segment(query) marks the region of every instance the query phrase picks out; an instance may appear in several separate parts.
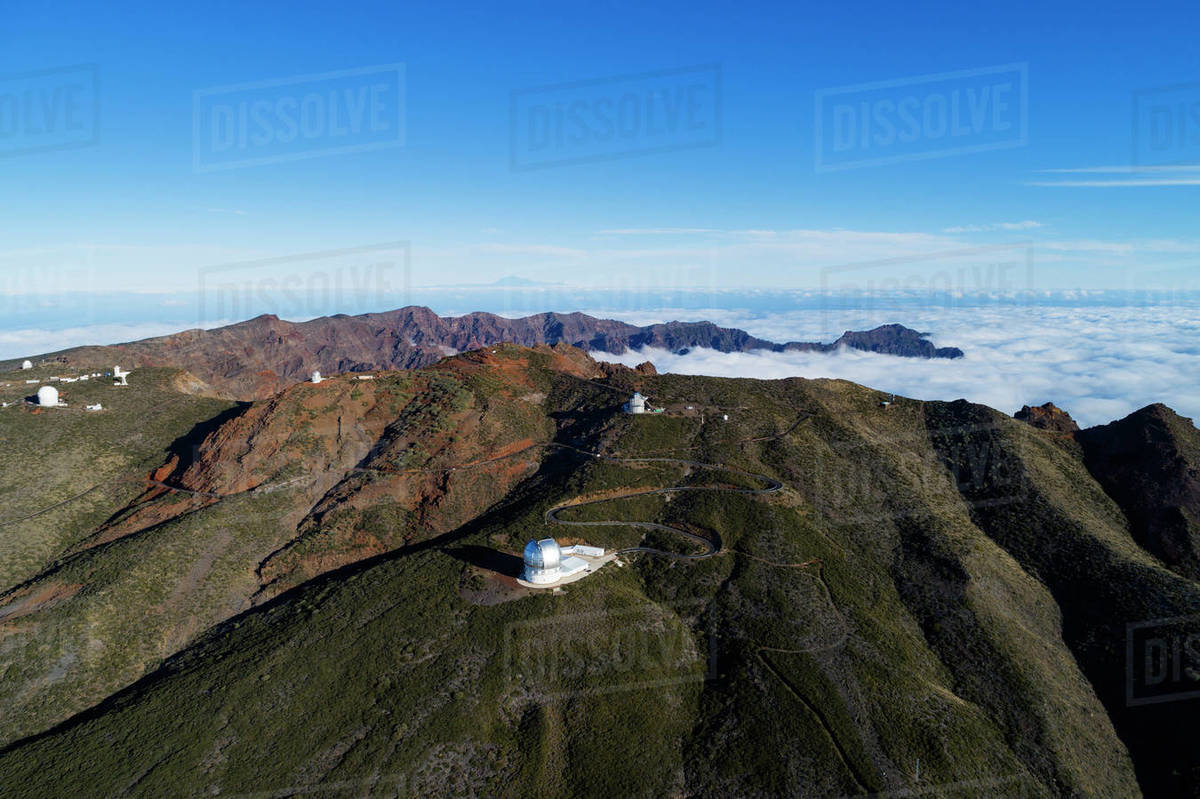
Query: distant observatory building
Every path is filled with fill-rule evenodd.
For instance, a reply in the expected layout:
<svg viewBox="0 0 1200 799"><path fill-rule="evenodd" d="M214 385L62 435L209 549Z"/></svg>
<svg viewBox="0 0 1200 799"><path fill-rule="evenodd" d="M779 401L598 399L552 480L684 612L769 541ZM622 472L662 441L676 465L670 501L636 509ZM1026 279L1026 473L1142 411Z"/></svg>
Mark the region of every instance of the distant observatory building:
<svg viewBox="0 0 1200 799"><path fill-rule="evenodd" d="M604 558L605 552L602 548L579 545L574 545L562 548L553 537L539 540L530 540L523 550L524 570L520 579L528 585L538 587L548 587L580 578L607 562Z"/></svg>
<svg viewBox="0 0 1200 799"><path fill-rule="evenodd" d="M311 382L314 384L318 384L322 382L322 376L320 371L314 370L311 376Z"/></svg>
<svg viewBox="0 0 1200 799"><path fill-rule="evenodd" d="M33 363L29 360L24 360L21 365L21 370L29 370L33 368Z"/></svg>
<svg viewBox="0 0 1200 799"><path fill-rule="evenodd" d="M38 405L44 407L57 407L59 403L59 395L57 389L51 386L41 386L37 392L37 397Z"/></svg>
<svg viewBox="0 0 1200 799"><path fill-rule="evenodd" d="M624 406L624 412L631 414L642 414L646 412L646 398L639 392L635 392L629 400Z"/></svg>

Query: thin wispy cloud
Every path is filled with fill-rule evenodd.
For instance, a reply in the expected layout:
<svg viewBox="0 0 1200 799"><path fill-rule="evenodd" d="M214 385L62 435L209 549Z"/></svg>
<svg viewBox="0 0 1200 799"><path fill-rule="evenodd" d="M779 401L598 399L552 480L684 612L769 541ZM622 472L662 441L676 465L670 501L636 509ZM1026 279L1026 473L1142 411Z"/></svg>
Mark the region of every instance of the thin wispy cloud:
<svg viewBox="0 0 1200 799"><path fill-rule="evenodd" d="M415 285L442 285L447 273L460 274L465 281L472 282L487 274L515 272L542 281L562 281L564 268L571 269L571 282L584 286L697 285L697 281L722 285L817 286L822 268L832 265L857 263L895 257L922 256L962 248L962 240L949 235L919 232L832 229L730 229L658 241L652 235L592 240L592 246L570 245L575 239L423 246L414 250L413 279Z"/></svg>
<svg viewBox="0 0 1200 799"><path fill-rule="evenodd" d="M1001 231L1019 231L1035 229L1043 227L1043 223L1032 220L1022 220L1024 221L965 225L943 228L941 232L952 234Z"/></svg>
<svg viewBox="0 0 1200 799"><path fill-rule="evenodd" d="M1137 178L1122 180L1115 179L1101 180L1032 181L1026 184L1030 186L1055 187L1152 187L1175 186L1191 186L1200 185L1200 177L1173 177L1169 178Z"/></svg>
<svg viewBox="0 0 1200 799"><path fill-rule="evenodd" d="M145 323L88 325L54 330L42 328L25 328L13 330L0 330L0 358L21 358L72 347L133 341L145 338L172 334L196 325L186 326L168 323L146 322ZM207 326L216 326L221 323L215 323Z"/></svg>
<svg viewBox="0 0 1200 799"><path fill-rule="evenodd" d="M488 253L499 253L513 255L525 255L550 256L568 258L576 258L586 256L587 251L576 248L546 244L505 244L495 243L479 245L477 249L481 252Z"/></svg>
<svg viewBox="0 0 1200 799"><path fill-rule="evenodd" d="M1039 243L1039 248L1056 251L1082 253L1099 253L1125 255L1148 254L1200 254L1200 241L1191 241L1175 239L1143 239L1122 242L1096 239L1085 239L1081 240L1062 240Z"/></svg>
<svg viewBox="0 0 1200 799"><path fill-rule="evenodd" d="M1071 174L1090 173L1130 174L1137 173L1172 172L1184 172L1195 171L1200 172L1200 165L1128 165L1116 165L1041 169L1035 171L1041 173Z"/></svg>
<svg viewBox="0 0 1200 799"><path fill-rule="evenodd" d="M688 235L721 233L719 229L701 228L671 227L660 227L658 228L629 228L607 229L596 231L597 235L617 235L628 236L651 235Z"/></svg>
<svg viewBox="0 0 1200 799"><path fill-rule="evenodd" d="M1108 188L1131 187L1171 187L1200 185L1200 165L1184 164L1180 165L1118 165L1044 169L1037 172L1052 174L1078 174L1117 175L1122 177L1044 180L1027 181L1024 185L1042 187L1063 187Z"/></svg>

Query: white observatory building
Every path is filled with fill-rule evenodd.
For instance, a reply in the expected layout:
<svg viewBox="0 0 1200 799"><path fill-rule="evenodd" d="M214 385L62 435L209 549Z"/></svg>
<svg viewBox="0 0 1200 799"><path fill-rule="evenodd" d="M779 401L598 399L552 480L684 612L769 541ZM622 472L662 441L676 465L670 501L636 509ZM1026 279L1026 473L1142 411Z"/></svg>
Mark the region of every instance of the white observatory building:
<svg viewBox="0 0 1200 799"><path fill-rule="evenodd" d="M59 395L57 389L51 386L41 386L37 392L37 401L39 406L46 407L57 407L59 404Z"/></svg>
<svg viewBox="0 0 1200 799"><path fill-rule="evenodd" d="M524 569L520 580L529 587L551 587L580 578L600 567L607 561L602 548L580 545L574 545L562 548L553 537L539 540L530 540L525 547L523 554Z"/></svg>
<svg viewBox="0 0 1200 799"><path fill-rule="evenodd" d="M313 384L317 384L321 383L323 379L320 371L314 370L311 375L311 381Z"/></svg>
<svg viewBox="0 0 1200 799"><path fill-rule="evenodd" d="M113 370L114 385L127 386L127 378L130 373L129 371L122 371L121 367L118 364Z"/></svg>
<svg viewBox="0 0 1200 799"><path fill-rule="evenodd" d="M624 406L624 411L629 414L642 414L646 412L646 398L639 392L635 392Z"/></svg>
<svg viewBox="0 0 1200 799"><path fill-rule="evenodd" d="M33 363L29 360L24 360L21 365L21 370L29 370L33 368Z"/></svg>

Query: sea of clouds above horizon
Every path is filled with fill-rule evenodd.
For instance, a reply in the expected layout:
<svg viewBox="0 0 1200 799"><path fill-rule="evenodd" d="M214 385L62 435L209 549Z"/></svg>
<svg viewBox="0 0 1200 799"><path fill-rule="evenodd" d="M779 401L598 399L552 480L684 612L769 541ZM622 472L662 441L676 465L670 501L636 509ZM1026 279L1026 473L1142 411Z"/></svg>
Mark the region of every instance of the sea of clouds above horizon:
<svg viewBox="0 0 1200 799"><path fill-rule="evenodd" d="M908 397L927 400L967 399L1011 414L1025 406L1053 402L1070 413L1083 427L1106 423L1158 401L1193 419L1200 415L1200 307L1191 303L1079 307L1024 305L880 309L828 312L806 310L763 313L708 309L708 320L775 341L833 340L842 331L895 322L926 332L937 346L957 346L965 352L960 359L924 359L899 357L846 349L832 353L755 351L729 354L698 347L683 355L649 347L620 355L593 353L594 357L632 366L649 359L660 372L769 379L786 377L839 378ZM673 318L698 318L692 310L683 316L664 310L613 315L638 324Z"/></svg>
<svg viewBox="0 0 1200 799"><path fill-rule="evenodd" d="M1200 414L1200 297L1166 302L1140 301L1129 296L1061 297L1021 302L996 298L843 302L827 306L823 300L754 304L733 293L716 297L721 308L702 303L640 308L600 301L582 307L587 314L642 324L679 320L706 320L774 341L832 341L845 330L861 330L894 322L929 333L935 345L960 347L966 355L959 360L902 358L846 349L835 353L773 352L722 353L697 347L685 355L650 349L616 355L594 352L593 357L632 365L649 359L662 372L771 379L784 377L841 378L903 396L931 400L968 399L1011 414L1025 404L1036 405L1051 401L1065 409L1083 426L1106 423L1158 401L1195 420ZM86 344L108 344L172 333L198 325L184 314L175 322L167 315L172 307L187 308L184 302L152 306L138 301L135 312L104 321L75 313L81 324L64 323L73 316L63 312L60 324L33 327L9 316L10 328L0 318L0 358L21 358ZM489 309L511 318L562 304L528 296L519 306L502 306L483 297L420 298L444 316ZM200 325L208 328L236 320L214 320ZM384 302L384 308L404 304Z"/></svg>

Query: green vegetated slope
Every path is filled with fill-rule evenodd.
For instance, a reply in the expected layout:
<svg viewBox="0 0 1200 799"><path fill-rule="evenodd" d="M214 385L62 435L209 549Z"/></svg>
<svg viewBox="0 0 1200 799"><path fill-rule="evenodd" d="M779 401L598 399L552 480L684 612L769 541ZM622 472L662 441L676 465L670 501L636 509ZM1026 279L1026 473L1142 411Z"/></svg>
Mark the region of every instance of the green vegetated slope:
<svg viewBox="0 0 1200 799"><path fill-rule="evenodd" d="M234 407L232 402L190 394L192 382L186 374L172 369L139 369L129 386L115 387L111 378L96 378L69 384L44 382L51 376L75 376L79 371L51 364L29 370L0 373L0 399L11 404L0 411L0 593L34 576L62 553L85 538L112 513L141 492L146 473L161 464L171 443L192 433L193 428ZM40 385L56 386L68 407L40 409L26 404L25 398L35 394ZM100 403L104 410L89 413L84 406ZM25 379L41 379L42 384L25 384Z"/></svg>
<svg viewBox="0 0 1200 799"><path fill-rule="evenodd" d="M1121 510L1093 479L1079 454L1047 434L977 405L901 401L884 410L876 392L841 381L758 381L619 373L602 382L544 369L511 392L524 406L495 399L517 367L502 361L459 373L463 410L492 399L520 420L520 433L489 444L511 452L541 435L559 445L509 471L503 492L460 495L459 516L382 518L373 510L396 496L456 504L385 473L410 466L424 439L415 405L361 459L372 480L342 471L289 530L296 563L259 584L287 589L294 574L313 578L209 630L130 687L60 725L0 752L0 795L415 795L828 796L935 791L938 796L1093 796L1182 795L1195 783L1196 753L1168 741L1186 703L1126 709L1122 692L1126 623L1200 612L1200 586L1167 568L1135 543ZM620 526L567 527L546 522L544 512L557 504L605 496L614 500L565 511L563 521L650 521L703 534L721 544L721 554L697 562L634 554L557 593L523 591L488 569L511 569L525 540L549 535L613 548L647 543L680 553L695 550L670 533ZM259 491L174 521L181 541L209 535L202 512L269 517L300 500ZM438 479L484 482L450 468L449 454L476 463L496 429L442 425L475 443L439 450ZM625 390L636 384L656 402L694 403L704 415L627 417L617 412ZM780 480L784 490L763 496L708 490L624 497L631 490L682 485L757 489L754 473ZM711 466L625 459L666 456ZM348 552L367 559L322 560L322 552ZM139 611L155 597L129 597Z"/></svg>
<svg viewBox="0 0 1200 799"><path fill-rule="evenodd" d="M59 555L22 585L0 595L0 745L48 728L137 680L214 625L316 574L457 528L500 499L521 476L536 471L540 449L490 463L477 463L497 451L517 452L552 435L553 426L540 404L538 354L523 350L513 356L524 378L502 385L470 361L419 373L388 373L366 382L345 375L318 385L302 384L243 409L178 452L168 453L163 443L109 493L95 492L110 505L80 518L74 536L65 542L55 520L29 520L29 540ZM115 426L114 417L85 418L117 443L131 432ZM138 371L137 395L125 388L121 397L150 396L149 377ZM45 437L40 443L55 452L69 447ZM77 418L61 415L50 420L63 425ZM139 418L152 422L153 403ZM155 485L144 476L159 466Z"/></svg>

